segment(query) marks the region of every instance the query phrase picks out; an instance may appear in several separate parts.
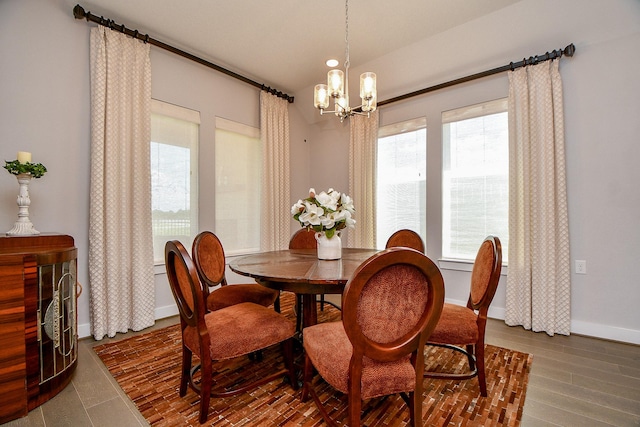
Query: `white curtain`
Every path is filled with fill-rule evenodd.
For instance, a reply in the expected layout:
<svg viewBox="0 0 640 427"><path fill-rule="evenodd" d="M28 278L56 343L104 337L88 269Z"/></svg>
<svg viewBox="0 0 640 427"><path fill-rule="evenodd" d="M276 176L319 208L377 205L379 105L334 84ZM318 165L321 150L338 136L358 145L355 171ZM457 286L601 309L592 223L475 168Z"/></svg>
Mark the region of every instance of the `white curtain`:
<svg viewBox="0 0 640 427"><path fill-rule="evenodd" d="M89 236L89 265L91 324L93 336L98 339L131 329L137 331L153 325L155 301L154 290L150 171L150 121L151 75L148 45L115 31L100 26L91 30L90 44L91 66L91 162Z"/></svg>
<svg viewBox="0 0 640 427"><path fill-rule="evenodd" d="M509 260L506 297L506 313L505 320L508 325L519 325L537 332L544 331L548 334L570 334L570 262L564 143L563 106L562 84L558 68L559 59L509 72L510 189L509 216Z"/></svg>
<svg viewBox="0 0 640 427"><path fill-rule="evenodd" d="M355 229L349 229L347 241L347 247L375 248L376 240L375 230L376 222L376 204L375 200L376 192L376 152L379 121L379 114L377 110L368 116L355 115L350 117L349 172L349 191L354 203L356 224Z"/></svg>
<svg viewBox="0 0 640 427"><path fill-rule="evenodd" d="M290 154L288 101L262 90L260 97L260 127L263 158L260 212L261 218L261 250L266 251L283 249L287 248L290 236L291 209L290 190Z"/></svg>

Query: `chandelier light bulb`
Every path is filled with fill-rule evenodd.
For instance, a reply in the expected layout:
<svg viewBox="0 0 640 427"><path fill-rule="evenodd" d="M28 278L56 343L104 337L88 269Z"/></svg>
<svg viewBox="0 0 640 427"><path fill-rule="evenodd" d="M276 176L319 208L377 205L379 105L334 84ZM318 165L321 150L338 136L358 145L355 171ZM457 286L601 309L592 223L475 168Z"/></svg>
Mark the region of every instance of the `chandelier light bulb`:
<svg viewBox="0 0 640 427"><path fill-rule="evenodd" d="M327 85L323 84L317 84L314 89L314 107L320 109L325 109L329 107L329 95Z"/></svg>
<svg viewBox="0 0 640 427"><path fill-rule="evenodd" d="M348 96L346 95L342 95L337 98L336 99L336 114L338 115L339 111L341 114L342 112L347 110L348 108L349 101L348 100Z"/></svg>
<svg viewBox="0 0 640 427"><path fill-rule="evenodd" d="M330 96L337 97L341 96L344 92L344 75L343 71L338 69L328 71L327 77L329 92Z"/></svg>
<svg viewBox="0 0 640 427"><path fill-rule="evenodd" d="M371 72L366 72L360 75L360 97L365 100L372 98L376 92L376 74Z"/></svg>

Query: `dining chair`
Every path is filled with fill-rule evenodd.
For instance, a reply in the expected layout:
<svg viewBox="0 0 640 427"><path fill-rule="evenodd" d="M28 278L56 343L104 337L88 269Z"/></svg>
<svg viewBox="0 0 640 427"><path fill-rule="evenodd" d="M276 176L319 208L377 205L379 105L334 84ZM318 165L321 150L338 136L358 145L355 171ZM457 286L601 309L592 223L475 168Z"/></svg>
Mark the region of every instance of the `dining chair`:
<svg viewBox="0 0 640 427"><path fill-rule="evenodd" d="M420 235L414 231L409 229L401 229L392 234L387 241L386 248L395 247L408 247L419 251L425 254L425 248L424 243Z"/></svg>
<svg viewBox="0 0 640 427"><path fill-rule="evenodd" d="M263 306L250 302L245 302L233 305L214 311L208 311L205 305L203 285L200 281L193 262L183 245L178 240L166 242L165 249L165 263L170 286L180 314L180 322L182 341L182 358L179 396L185 397L188 385L200 396L199 419L201 424L207 420L210 398L228 397L240 394L285 375L294 389L298 388L293 362L293 338L296 326L284 316ZM281 342L285 367L264 377L234 385L233 389L213 390L213 361L220 361L254 353ZM199 360L199 365L192 368L194 354ZM194 376L200 373L200 382L194 381Z"/></svg>
<svg viewBox="0 0 640 427"><path fill-rule="evenodd" d="M292 235L289 242L289 249L317 249L317 242L315 237L315 233L313 230L309 230L305 228L301 228Z"/></svg>
<svg viewBox="0 0 640 427"><path fill-rule="evenodd" d="M471 285L470 294L466 306L462 306L448 303L444 304L440 319L429 339L427 344L450 349L466 355L469 365L469 372L425 372L424 377L431 378L463 380L478 377L481 396L487 397L484 354L485 340L485 333L488 310L496 291L500 278L502 263L502 249L500 239L489 235L482 243L475 258L471 275Z"/></svg>
<svg viewBox="0 0 640 427"><path fill-rule="evenodd" d="M412 426L420 423L422 418L424 347L439 318L444 300L444 287L442 275L434 263L422 253L408 248L390 248L374 255L360 265L346 285L343 295L342 321L327 322L304 328L304 340L305 360L301 400L305 402L310 394L327 424L337 425L312 386L314 367L324 380L337 390L347 395L349 426L360 426L362 400L400 393L409 407Z"/></svg>
<svg viewBox="0 0 640 427"><path fill-rule="evenodd" d="M192 246L193 259L199 278L204 284L204 296L208 310L213 311L243 302L252 302L267 307L273 304L275 311L280 312L279 291L267 288L256 283L227 285L225 273L225 255L223 247L217 236L209 231L203 231L196 236Z"/></svg>

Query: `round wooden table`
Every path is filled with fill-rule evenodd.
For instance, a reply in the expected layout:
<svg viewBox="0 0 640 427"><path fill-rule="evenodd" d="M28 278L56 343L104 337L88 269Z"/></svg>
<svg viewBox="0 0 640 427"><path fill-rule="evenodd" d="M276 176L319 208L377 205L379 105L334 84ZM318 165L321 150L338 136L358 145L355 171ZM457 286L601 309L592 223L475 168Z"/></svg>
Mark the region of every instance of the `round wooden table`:
<svg viewBox="0 0 640 427"><path fill-rule="evenodd" d="M229 266L231 270L238 274L254 278L258 283L269 288L285 291L289 291L301 295L303 307L303 327L314 325L317 321L316 295L325 294L342 294L347 282L361 263L379 251L375 249L342 248L342 258L338 260L318 260L316 249L293 249L260 253L241 257L230 262Z"/></svg>

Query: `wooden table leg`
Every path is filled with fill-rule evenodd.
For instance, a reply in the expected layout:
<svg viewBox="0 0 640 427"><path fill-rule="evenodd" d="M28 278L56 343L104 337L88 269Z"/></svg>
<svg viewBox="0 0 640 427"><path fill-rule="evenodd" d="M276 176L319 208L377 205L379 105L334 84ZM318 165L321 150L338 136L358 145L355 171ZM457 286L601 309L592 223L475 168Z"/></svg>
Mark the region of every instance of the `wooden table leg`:
<svg viewBox="0 0 640 427"><path fill-rule="evenodd" d="M316 294L302 294L303 314L303 327L311 326L317 324L317 317Z"/></svg>

